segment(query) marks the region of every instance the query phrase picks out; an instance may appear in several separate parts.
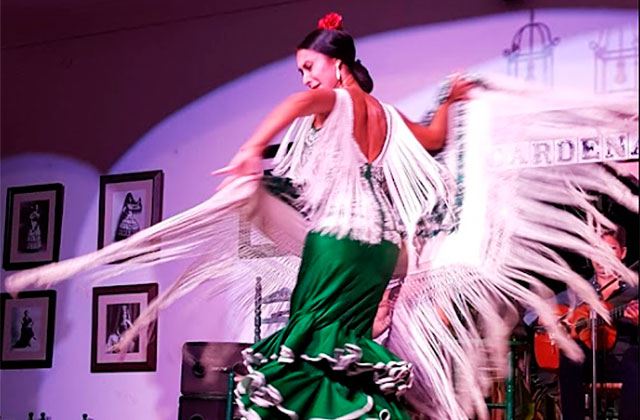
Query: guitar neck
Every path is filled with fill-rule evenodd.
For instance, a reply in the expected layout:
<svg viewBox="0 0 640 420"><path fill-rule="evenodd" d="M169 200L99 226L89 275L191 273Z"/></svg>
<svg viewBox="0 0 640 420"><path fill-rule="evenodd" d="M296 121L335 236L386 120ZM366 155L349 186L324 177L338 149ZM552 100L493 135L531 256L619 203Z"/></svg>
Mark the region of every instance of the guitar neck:
<svg viewBox="0 0 640 420"><path fill-rule="evenodd" d="M626 308L633 300L625 303L617 306L610 310L609 314L612 321L617 319L623 317ZM583 318L575 323L575 327L578 328L591 327L591 318ZM596 326L599 326L605 324L604 319L599 316L597 318Z"/></svg>
<svg viewBox="0 0 640 420"><path fill-rule="evenodd" d="M627 307L633 300L630 301L625 303L617 306L610 310L610 317L612 321L623 317L625 311ZM598 321L598 325L602 325L604 322L603 318L599 318Z"/></svg>
<svg viewBox="0 0 640 420"><path fill-rule="evenodd" d="M610 315L612 320L617 319L623 317L625 311L627 306L629 305L629 303L633 302L633 300L631 301L626 303L615 307L615 308L610 311Z"/></svg>

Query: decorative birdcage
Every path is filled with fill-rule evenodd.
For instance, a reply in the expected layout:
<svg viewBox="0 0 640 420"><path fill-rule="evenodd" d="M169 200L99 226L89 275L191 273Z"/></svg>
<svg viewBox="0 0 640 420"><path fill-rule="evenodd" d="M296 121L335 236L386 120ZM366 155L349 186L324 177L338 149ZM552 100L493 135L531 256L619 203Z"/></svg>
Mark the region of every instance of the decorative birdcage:
<svg viewBox="0 0 640 420"><path fill-rule="evenodd" d="M513 37L510 48L504 50L504 55L507 59L507 73L512 76L548 85L553 85L554 61L553 52L553 48L559 43L560 39L552 36L550 28L545 24L540 22L536 22L534 10L531 10L529 22L520 28Z"/></svg>
<svg viewBox="0 0 640 420"><path fill-rule="evenodd" d="M631 26L601 30L597 40L590 42L590 46L594 53L594 92L599 93L608 93L624 91L637 91L638 87L638 26Z"/></svg>

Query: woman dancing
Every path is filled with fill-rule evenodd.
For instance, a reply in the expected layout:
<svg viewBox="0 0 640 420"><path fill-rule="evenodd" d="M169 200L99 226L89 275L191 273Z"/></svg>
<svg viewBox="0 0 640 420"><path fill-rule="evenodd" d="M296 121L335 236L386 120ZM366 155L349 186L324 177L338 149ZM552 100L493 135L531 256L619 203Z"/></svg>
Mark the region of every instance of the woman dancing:
<svg viewBox="0 0 640 420"><path fill-rule="evenodd" d="M446 208L450 199L440 166L425 152L414 158L423 171L405 177L389 158L394 158L393 144L401 142L418 142L426 150L439 150L445 143L449 105L465 98L472 84L461 79L454 82L450 94L440 107L429 126L421 126L404 119L392 108L381 103L370 94L373 84L368 72L357 58L353 38L342 29L340 16L331 13L319 22L319 27L308 35L297 48L296 61L302 80L308 91L292 95L269 114L223 172L230 174L221 187L239 177L259 173L263 150L279 131L298 119L292 148L274 172L292 179L299 195L297 202L310 222L310 229L305 241L297 283L292 296L290 319L287 327L244 351L252 372L237 386L236 394L243 413L249 418L409 418L397 400L411 384L411 364L401 360L373 341L371 335L376 310L396 265L405 228L389 186L404 177L419 183L428 191L423 198L428 212L440 202Z"/></svg>

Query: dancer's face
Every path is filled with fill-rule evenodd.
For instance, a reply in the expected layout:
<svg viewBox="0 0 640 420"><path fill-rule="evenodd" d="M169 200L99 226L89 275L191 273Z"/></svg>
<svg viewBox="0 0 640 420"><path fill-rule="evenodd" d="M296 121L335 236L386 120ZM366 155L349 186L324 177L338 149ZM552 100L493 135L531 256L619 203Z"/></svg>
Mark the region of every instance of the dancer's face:
<svg viewBox="0 0 640 420"><path fill-rule="evenodd" d="M327 89L333 89L338 83L336 76L336 65L337 59L325 55L316 51L307 49L299 49L296 54L296 60L298 69L302 77L302 83L310 89L324 88Z"/></svg>
<svg viewBox="0 0 640 420"><path fill-rule="evenodd" d="M613 235L606 234L601 237L609 246L613 251L615 256L620 260L624 259L626 255L626 248L621 245ZM605 276L609 274L599 263L593 262L593 266L597 276Z"/></svg>

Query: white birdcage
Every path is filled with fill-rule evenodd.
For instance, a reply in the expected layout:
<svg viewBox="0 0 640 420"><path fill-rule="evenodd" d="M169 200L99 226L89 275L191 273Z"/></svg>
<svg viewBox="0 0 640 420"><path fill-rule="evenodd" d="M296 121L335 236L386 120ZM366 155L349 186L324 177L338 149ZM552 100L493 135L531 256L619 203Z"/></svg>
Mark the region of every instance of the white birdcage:
<svg viewBox="0 0 640 420"><path fill-rule="evenodd" d="M638 87L638 26L630 25L625 27L611 28L600 31L598 39L590 42L590 46L594 53L594 92L599 93L608 93L624 91L637 91Z"/></svg>
<svg viewBox="0 0 640 420"><path fill-rule="evenodd" d="M548 85L553 85L554 62L553 49L561 40L557 37L553 37L550 29L546 24L535 21L534 10L530 10L530 21L519 29L513 37L510 48L505 50L504 54L507 59L507 72L511 76Z"/></svg>

